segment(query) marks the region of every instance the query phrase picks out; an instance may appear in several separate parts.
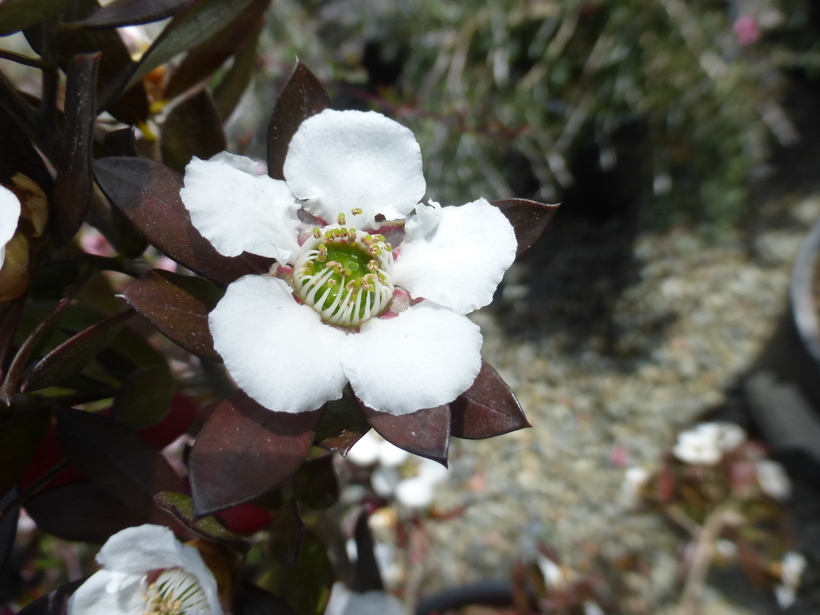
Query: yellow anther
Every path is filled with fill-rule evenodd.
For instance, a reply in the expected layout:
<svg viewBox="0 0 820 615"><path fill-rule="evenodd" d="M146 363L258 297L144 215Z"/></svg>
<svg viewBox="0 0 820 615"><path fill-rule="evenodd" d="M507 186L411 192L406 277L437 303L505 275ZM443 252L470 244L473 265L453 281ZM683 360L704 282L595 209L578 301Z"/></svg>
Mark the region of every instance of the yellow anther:
<svg viewBox="0 0 820 615"><path fill-rule="evenodd" d="M315 227L312 232L313 236L318 239L319 238L321 238L322 234L321 228Z"/></svg>
<svg viewBox="0 0 820 615"><path fill-rule="evenodd" d="M362 209L357 207L352 209L351 212L354 215L360 215L364 212L363 211Z"/></svg>
<svg viewBox="0 0 820 615"><path fill-rule="evenodd" d="M346 219L344 214L340 213L337 217L337 223L341 226L345 225L346 223Z"/></svg>

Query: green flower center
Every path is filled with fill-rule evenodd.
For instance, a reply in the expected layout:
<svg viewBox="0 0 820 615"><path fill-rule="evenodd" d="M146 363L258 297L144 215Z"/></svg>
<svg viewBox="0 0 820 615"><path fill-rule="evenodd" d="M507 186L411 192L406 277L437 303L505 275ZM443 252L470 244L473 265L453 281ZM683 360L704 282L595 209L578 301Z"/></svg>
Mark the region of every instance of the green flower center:
<svg viewBox="0 0 820 615"><path fill-rule="evenodd" d="M359 235L357 231L340 226L322 228L314 228L312 237L303 244L301 253L294 265L294 287L299 298L318 312L326 322L341 326L357 326L384 311L393 295L394 288L392 280L392 248L381 235Z"/></svg>

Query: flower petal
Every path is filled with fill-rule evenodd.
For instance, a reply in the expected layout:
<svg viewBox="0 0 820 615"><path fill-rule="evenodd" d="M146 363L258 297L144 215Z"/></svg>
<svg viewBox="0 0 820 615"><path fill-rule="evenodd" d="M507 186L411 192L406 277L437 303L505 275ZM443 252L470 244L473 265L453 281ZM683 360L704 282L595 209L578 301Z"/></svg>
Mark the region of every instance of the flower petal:
<svg viewBox="0 0 820 615"><path fill-rule="evenodd" d="M178 567L195 576L208 600L212 615L221 615L222 611L219 605L216 580L211 572L204 563L197 549L180 543L169 528L155 525L144 525L123 530L114 535L103 545L96 558L99 564L109 571L108 582L109 589L121 589L124 585L123 581L129 581L133 575L141 575L153 570ZM121 572L121 579L115 579L116 574Z"/></svg>
<svg viewBox="0 0 820 615"><path fill-rule="evenodd" d="M0 267L2 267L5 257L5 246L11 239L17 229L18 221L21 211L21 204L17 197L12 191L0 186Z"/></svg>
<svg viewBox="0 0 820 615"><path fill-rule="evenodd" d="M407 291L415 298L423 297L447 307L460 314L466 314L489 303L497 286L514 259L517 245L513 228L502 213L483 199L458 207L446 207L441 210L437 227L423 237L414 236L404 243L394 265L394 283Z"/></svg>
<svg viewBox="0 0 820 615"><path fill-rule="evenodd" d="M469 388L479 371L481 364L480 351L482 340L479 327L465 317L429 302L423 302L390 319L372 319L363 324L359 334L348 336L343 358L345 372L358 398L368 406L378 411L399 415L448 403Z"/></svg>
<svg viewBox="0 0 820 615"><path fill-rule="evenodd" d="M67 610L68 615L129 615L142 612L146 604L142 599L145 586L142 581L143 575L129 575L120 586L120 591L112 592L108 591L108 586L112 578L117 573L112 573L107 570L100 570L94 574L74 592L68 601Z"/></svg>
<svg viewBox="0 0 820 615"><path fill-rule="evenodd" d="M192 225L224 256L237 256L244 251L286 262L297 247L299 221L296 213L299 207L286 183L254 174L256 163L251 159L223 152L206 161L194 157L186 168L184 188L180 192L180 196L191 216Z"/></svg>
<svg viewBox="0 0 820 615"><path fill-rule="evenodd" d="M305 201L304 208L332 224L340 212L347 216L347 224L359 228L373 226L375 214L383 214L388 221L403 218L412 211L426 191L419 146L410 130L378 113L370 112L326 110L302 122L290 143L284 166L284 175L293 193ZM362 208L362 216L350 216L353 208Z"/></svg>
<svg viewBox="0 0 820 615"><path fill-rule="evenodd" d="M226 294L209 316L209 325L217 352L221 355L230 374L247 395L270 410L291 413L315 410L327 401L341 398L346 379L341 362L341 348L346 336L341 330L323 323L318 313L308 306L297 304L290 288L283 280L266 276L248 275L229 285Z"/></svg>

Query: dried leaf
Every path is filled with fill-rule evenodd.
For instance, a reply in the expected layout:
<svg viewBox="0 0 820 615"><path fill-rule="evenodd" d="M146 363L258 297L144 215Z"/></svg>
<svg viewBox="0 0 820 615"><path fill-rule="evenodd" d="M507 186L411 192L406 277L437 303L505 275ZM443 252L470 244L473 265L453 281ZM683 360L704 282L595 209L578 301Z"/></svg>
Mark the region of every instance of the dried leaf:
<svg viewBox="0 0 820 615"><path fill-rule="evenodd" d="M198 515L205 515L246 502L274 488L296 471L303 462L312 443L322 412L316 411L293 414L273 412L263 407L239 391L220 405L213 413L198 436L190 456L190 474L195 510Z"/></svg>
<svg viewBox="0 0 820 615"><path fill-rule="evenodd" d="M110 157L95 160L93 166L96 178L101 188L111 203L118 207L141 234L164 254L195 272L217 283L225 285L246 274L268 272L273 260L244 253L237 257L226 257L218 253L207 240L202 237L191 224L189 215L178 194L183 185L183 177L162 164L144 158Z"/></svg>
<svg viewBox="0 0 820 615"><path fill-rule="evenodd" d="M330 107L330 99L317 77L302 63L299 61L276 102L268 127L268 173L273 179L284 180L283 167L289 143L301 123L306 119Z"/></svg>
<svg viewBox="0 0 820 615"><path fill-rule="evenodd" d="M499 208L509 220L513 227L518 244L517 256L521 255L531 248L540 237L561 204L544 204L525 199L503 199L490 202L491 204Z"/></svg>
<svg viewBox="0 0 820 615"><path fill-rule="evenodd" d="M85 218L91 199L92 184L91 169L94 121L96 117L96 89L98 65L101 57L100 53L76 55L71 61L68 68L66 88L64 141L57 167L57 174L50 202L55 245L65 245L77 233Z"/></svg>
<svg viewBox="0 0 820 615"><path fill-rule="evenodd" d="M166 117L162 131L161 150L163 163L180 173L184 173L185 168L194 155L202 159L208 159L227 148L227 142L221 123L220 115L210 94L205 89L201 89L172 108Z"/></svg>
<svg viewBox="0 0 820 615"><path fill-rule="evenodd" d="M399 416L373 410L359 400L360 407L370 425L384 438L398 447L417 455L437 461L447 468L447 456L450 438L450 426L451 420L449 404L417 411L413 413Z"/></svg>
<svg viewBox="0 0 820 615"><path fill-rule="evenodd" d="M453 436L468 439L481 439L497 436L531 426L524 415L520 405L509 387L490 364L482 360L482 367L476 379L469 389L450 404L451 414L451 432Z"/></svg>

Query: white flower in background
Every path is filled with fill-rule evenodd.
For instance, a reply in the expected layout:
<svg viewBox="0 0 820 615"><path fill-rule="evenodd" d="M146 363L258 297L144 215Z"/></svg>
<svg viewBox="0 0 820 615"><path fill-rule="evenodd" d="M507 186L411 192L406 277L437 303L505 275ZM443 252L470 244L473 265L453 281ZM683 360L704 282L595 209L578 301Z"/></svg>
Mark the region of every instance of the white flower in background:
<svg viewBox="0 0 820 615"><path fill-rule="evenodd" d="M768 459L760 459L755 461L757 479L762 491L771 497L779 501L785 501L790 498L792 490L792 484L782 465L775 461Z"/></svg>
<svg viewBox="0 0 820 615"><path fill-rule="evenodd" d="M781 584L775 587L775 594L778 604L784 609L788 608L795 600L796 593L800 586L802 576L807 564L805 557L800 552L790 551L785 554L781 563Z"/></svg>
<svg viewBox="0 0 820 615"><path fill-rule="evenodd" d="M382 466L395 467L405 462L412 454L397 447L380 436L375 431L371 430L358 440L350 450L346 458L353 463L360 466L369 466L377 463Z"/></svg>
<svg viewBox="0 0 820 615"><path fill-rule="evenodd" d="M332 587L331 596L325 611L324 615L404 615L404 609L402 603L393 595L387 592L374 590L362 593L350 591L342 584L337 582Z"/></svg>
<svg viewBox="0 0 820 615"><path fill-rule="evenodd" d="M634 466L627 469L624 474L624 479L621 485L620 498L621 504L627 508L635 508L640 504L642 496L642 490L647 483L650 477L650 472L646 469L638 466Z"/></svg>
<svg viewBox="0 0 820 615"><path fill-rule="evenodd" d="M6 246L15 234L21 212L21 203L15 194L10 190L4 187L0 186L0 267L1 269L5 261Z"/></svg>
<svg viewBox="0 0 820 615"><path fill-rule="evenodd" d="M674 456L683 462L695 465L714 465L720 461L724 453L733 450L746 440L746 432L736 424L727 422L709 422L699 424L688 430L681 432L673 449Z"/></svg>
<svg viewBox="0 0 820 615"><path fill-rule="evenodd" d="M305 120L292 138L284 165L285 182L254 174L254 161L224 152L205 162L195 158L187 167L181 197L197 230L223 255L236 256L244 251L277 259L281 267L271 275L248 275L234 282L208 318L215 345L234 381L254 400L273 411L300 412L313 410L330 400L339 399L348 381L362 401L376 410L400 415L450 402L471 386L480 368L481 333L465 315L490 302L496 287L515 256L517 244L512 227L502 212L483 199L455 208L419 203L425 192L420 149L410 130L377 113L326 110Z"/></svg>
<svg viewBox="0 0 820 615"><path fill-rule="evenodd" d="M102 568L77 589L68 602L68 615L222 615L217 594L216 580L195 548L181 544L169 528L153 525L145 525L119 531L104 544L95 558Z"/></svg>

